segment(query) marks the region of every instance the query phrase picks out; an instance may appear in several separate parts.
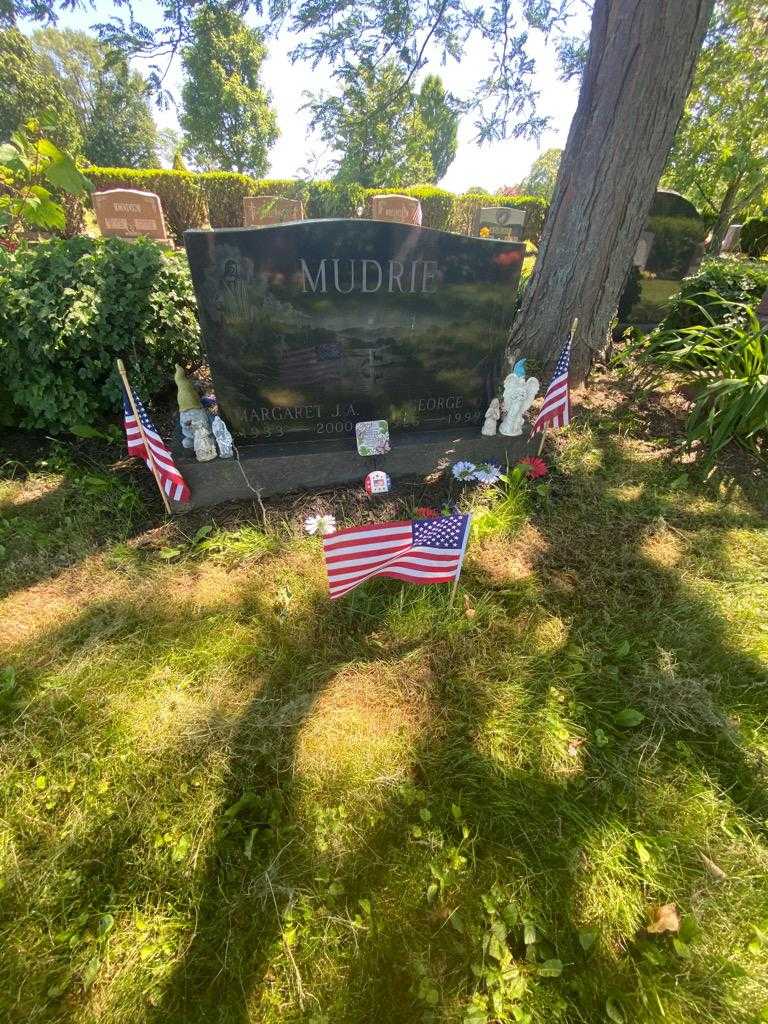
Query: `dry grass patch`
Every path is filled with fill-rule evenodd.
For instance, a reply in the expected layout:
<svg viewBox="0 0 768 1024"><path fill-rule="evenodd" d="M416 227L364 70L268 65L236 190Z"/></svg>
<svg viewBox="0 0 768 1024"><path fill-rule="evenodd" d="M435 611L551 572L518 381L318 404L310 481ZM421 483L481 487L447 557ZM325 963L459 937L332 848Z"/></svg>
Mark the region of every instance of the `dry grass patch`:
<svg viewBox="0 0 768 1024"><path fill-rule="evenodd" d="M494 535L483 539L471 554L471 561L492 583L503 584L530 578L535 574L536 565L549 549L549 544L541 531L534 525L528 524L511 540L502 536Z"/></svg>
<svg viewBox="0 0 768 1024"><path fill-rule="evenodd" d="M331 679L320 694L299 734L296 755L296 769L299 774L326 784L347 780L361 787L392 783L402 778L411 766L416 745L434 717L432 702L435 680L429 667L415 658L405 658L395 663L372 662L346 666Z"/></svg>

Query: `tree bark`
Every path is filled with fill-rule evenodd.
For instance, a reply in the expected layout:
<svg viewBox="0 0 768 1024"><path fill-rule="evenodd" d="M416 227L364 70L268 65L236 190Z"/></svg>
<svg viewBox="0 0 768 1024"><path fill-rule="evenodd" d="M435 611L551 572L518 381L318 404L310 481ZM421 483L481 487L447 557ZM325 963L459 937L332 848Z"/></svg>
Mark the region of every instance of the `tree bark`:
<svg viewBox="0 0 768 1024"><path fill-rule="evenodd" d="M534 271L510 337L510 351L530 356L550 368L565 341L574 316L580 320L571 360L574 380L586 375L593 353L604 346L625 278L672 143L713 6L713 0L596 0L593 12L589 52L578 103L560 168Z"/></svg>

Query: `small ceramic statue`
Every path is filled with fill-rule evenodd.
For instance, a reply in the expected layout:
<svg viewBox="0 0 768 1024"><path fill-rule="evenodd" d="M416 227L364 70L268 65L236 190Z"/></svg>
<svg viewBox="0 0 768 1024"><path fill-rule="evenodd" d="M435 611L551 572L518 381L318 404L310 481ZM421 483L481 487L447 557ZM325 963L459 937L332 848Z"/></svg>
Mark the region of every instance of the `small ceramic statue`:
<svg viewBox="0 0 768 1024"><path fill-rule="evenodd" d="M215 442L210 430L206 427L195 428L193 439L193 444L196 458L198 462L203 462L212 460L217 457L217 451Z"/></svg>
<svg viewBox="0 0 768 1024"><path fill-rule="evenodd" d="M197 461L208 461L216 457L216 447L211 434L207 415L201 404L198 394L193 384L186 376L182 367L176 363L175 376L183 447L195 450Z"/></svg>
<svg viewBox="0 0 768 1024"><path fill-rule="evenodd" d="M485 436L495 436L498 428L498 422L501 416L501 404L499 398L494 397L485 413L484 423L480 433Z"/></svg>
<svg viewBox="0 0 768 1024"><path fill-rule="evenodd" d="M213 416L212 425L212 430L216 443L218 449L218 453L221 458L232 458L234 453L234 444L232 436L222 418L217 414Z"/></svg>
<svg viewBox="0 0 768 1024"><path fill-rule="evenodd" d="M533 377L525 379L525 359L520 359L515 364L512 372L504 379L502 404L503 412L503 418L498 431L505 436L518 436L522 434L524 423L523 416L530 407L539 389L539 380Z"/></svg>

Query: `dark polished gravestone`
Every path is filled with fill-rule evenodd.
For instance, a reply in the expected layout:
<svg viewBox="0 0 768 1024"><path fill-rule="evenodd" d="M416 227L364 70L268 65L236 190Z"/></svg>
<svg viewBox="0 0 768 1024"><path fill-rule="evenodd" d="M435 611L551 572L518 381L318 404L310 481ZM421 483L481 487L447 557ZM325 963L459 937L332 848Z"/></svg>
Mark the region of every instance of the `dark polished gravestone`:
<svg viewBox="0 0 768 1024"><path fill-rule="evenodd" d="M251 488L267 494L301 488L328 486L362 479L374 465L356 453L355 423L369 420L388 420L393 451L377 458L377 466L396 476L426 474L461 458L508 460L525 451L523 439L480 436L484 413L504 374L503 351L514 310L525 247L522 243L468 237L397 223L350 219L296 222L259 228L187 231L185 240L214 389L223 414L238 440L242 467L223 460L185 467L195 505L252 495Z"/></svg>
<svg viewBox="0 0 768 1024"><path fill-rule="evenodd" d="M325 220L246 230L187 231L185 238L200 314L202 334L219 403L237 438L257 441L319 440L344 437L353 442L356 421L386 419L392 432L481 425L484 411L498 388L504 344L513 312L524 252L522 244L483 240L394 223L359 220Z"/></svg>

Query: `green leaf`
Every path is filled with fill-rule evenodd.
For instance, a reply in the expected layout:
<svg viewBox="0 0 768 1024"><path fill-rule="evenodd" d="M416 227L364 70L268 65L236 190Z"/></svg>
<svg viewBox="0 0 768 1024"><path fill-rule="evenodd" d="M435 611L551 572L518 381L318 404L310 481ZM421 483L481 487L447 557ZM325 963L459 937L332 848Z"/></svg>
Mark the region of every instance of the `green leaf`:
<svg viewBox="0 0 768 1024"><path fill-rule="evenodd" d="M60 153L58 157L52 159L43 172L46 179L52 184L70 194L74 195L93 190L93 185L77 168L73 160L68 155ZM47 140L41 140L38 147L47 142Z"/></svg>
<svg viewBox="0 0 768 1024"><path fill-rule="evenodd" d="M691 955L688 945L683 941L677 937L672 937L672 944L678 955L686 959L689 959Z"/></svg>
<svg viewBox="0 0 768 1024"><path fill-rule="evenodd" d="M5 165L11 165L17 162L19 157L19 153L15 146L11 145L9 142L4 144L0 145L0 164Z"/></svg>
<svg viewBox="0 0 768 1024"><path fill-rule="evenodd" d="M652 855L643 843L639 839L635 838L634 841L634 846L638 856L641 866L646 864L652 859Z"/></svg>
<svg viewBox="0 0 768 1024"><path fill-rule="evenodd" d="M47 787L47 777L43 774L36 776L34 782L35 788L39 791L44 791Z"/></svg>
<svg viewBox="0 0 768 1024"><path fill-rule="evenodd" d="M539 966L538 971L538 975L545 977L559 977L562 973L563 965L560 959L549 959Z"/></svg>
<svg viewBox="0 0 768 1024"><path fill-rule="evenodd" d="M616 650L615 654L617 658L622 659L626 657L631 651L631 646L629 640L624 640L619 646Z"/></svg>
<svg viewBox="0 0 768 1024"><path fill-rule="evenodd" d="M616 999L610 996L605 1003L607 1017L616 1024L625 1024L625 1017L620 1002Z"/></svg>
<svg viewBox="0 0 768 1024"><path fill-rule="evenodd" d="M614 723L621 728L634 728L644 721L645 715L637 709L631 708L626 708L614 716Z"/></svg>
<svg viewBox="0 0 768 1024"><path fill-rule="evenodd" d="M578 931L579 942L584 952L588 952L597 940L597 932L592 929L582 929Z"/></svg>

